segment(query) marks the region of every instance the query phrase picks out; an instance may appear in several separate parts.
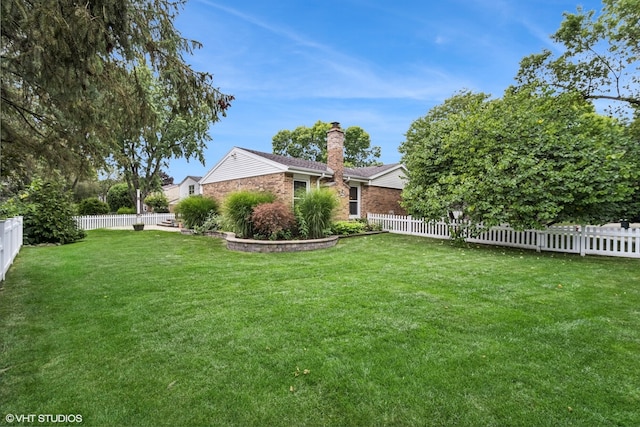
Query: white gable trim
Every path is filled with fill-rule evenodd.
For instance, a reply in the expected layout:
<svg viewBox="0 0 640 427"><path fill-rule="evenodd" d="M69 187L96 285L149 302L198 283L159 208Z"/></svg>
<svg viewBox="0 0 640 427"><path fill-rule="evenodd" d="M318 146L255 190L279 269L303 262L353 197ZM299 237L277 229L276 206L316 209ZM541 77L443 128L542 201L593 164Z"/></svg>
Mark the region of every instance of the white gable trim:
<svg viewBox="0 0 640 427"><path fill-rule="evenodd" d="M205 184L268 174L286 172L288 167L282 164L234 146L200 181L201 185Z"/></svg>
<svg viewBox="0 0 640 427"><path fill-rule="evenodd" d="M368 181L368 185L382 187L398 189L402 190L404 188L407 176L407 168L403 165L398 165L398 166L385 171L374 176Z"/></svg>

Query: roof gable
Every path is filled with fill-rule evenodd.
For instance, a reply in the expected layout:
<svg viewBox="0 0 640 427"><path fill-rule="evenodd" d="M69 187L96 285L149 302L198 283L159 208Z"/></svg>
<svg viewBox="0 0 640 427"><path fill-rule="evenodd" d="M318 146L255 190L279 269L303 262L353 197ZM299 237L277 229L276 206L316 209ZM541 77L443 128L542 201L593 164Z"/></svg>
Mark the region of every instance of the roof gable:
<svg viewBox="0 0 640 427"><path fill-rule="evenodd" d="M234 147L200 180L200 184L204 184L276 173L287 172L319 176L332 177L334 172L324 163L242 148ZM395 188L403 188L404 184L401 179L405 175L406 167L399 163L393 164L344 169L344 178L367 182L370 185Z"/></svg>
<svg viewBox="0 0 640 427"><path fill-rule="evenodd" d="M289 168L289 170L314 171L325 173L330 172L326 164L318 162L275 154L246 149L244 150L246 151L265 158L271 160Z"/></svg>
<svg viewBox="0 0 640 427"><path fill-rule="evenodd" d="M280 163L262 156L257 155L251 151L236 147L234 147L200 180L200 184L205 184L230 180L283 172L287 170L287 166Z"/></svg>

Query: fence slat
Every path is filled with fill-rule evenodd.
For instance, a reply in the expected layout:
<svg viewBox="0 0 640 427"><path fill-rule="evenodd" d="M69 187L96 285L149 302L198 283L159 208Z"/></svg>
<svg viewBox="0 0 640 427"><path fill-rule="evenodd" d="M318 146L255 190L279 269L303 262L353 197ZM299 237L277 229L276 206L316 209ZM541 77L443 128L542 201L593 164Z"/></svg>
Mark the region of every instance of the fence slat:
<svg viewBox="0 0 640 427"><path fill-rule="evenodd" d="M135 214L119 215L100 215L78 216L74 217L74 219L78 225L78 227L84 230L90 230L102 228L107 228L131 226L136 223L140 222L146 225L155 225L167 220L175 220L175 213L152 213L150 214L143 214L139 216Z"/></svg>
<svg viewBox="0 0 640 427"><path fill-rule="evenodd" d="M478 236L465 238L466 242L530 249L587 255L595 255L640 258L640 229L626 229L610 227L586 226L555 226L542 230L530 230L518 231L506 225L482 231ZM462 221L454 221L450 224L444 221L431 221L427 222L407 216L400 216L368 213L367 218L370 222L377 224L384 230L394 233L407 234L440 239L451 239L451 227L460 227L464 230L469 224Z"/></svg>
<svg viewBox="0 0 640 427"><path fill-rule="evenodd" d="M18 254L23 244L23 217L20 216L0 221L0 281L4 281L7 272L13 263L14 259Z"/></svg>

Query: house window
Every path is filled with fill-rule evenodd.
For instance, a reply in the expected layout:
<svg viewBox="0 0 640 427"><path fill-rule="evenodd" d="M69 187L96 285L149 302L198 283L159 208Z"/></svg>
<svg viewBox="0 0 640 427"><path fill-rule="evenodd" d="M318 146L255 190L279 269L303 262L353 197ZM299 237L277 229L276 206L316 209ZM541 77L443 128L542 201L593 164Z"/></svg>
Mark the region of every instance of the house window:
<svg viewBox="0 0 640 427"><path fill-rule="evenodd" d="M308 182L306 181L294 180L293 182L294 192L293 190L293 195L294 207L302 197L306 194L308 187Z"/></svg>
<svg viewBox="0 0 640 427"><path fill-rule="evenodd" d="M350 188L349 193L349 218L360 218L360 186L355 186Z"/></svg>
<svg viewBox="0 0 640 427"><path fill-rule="evenodd" d="M195 192L195 185L189 185L188 192L189 190L189 195L193 195Z"/></svg>

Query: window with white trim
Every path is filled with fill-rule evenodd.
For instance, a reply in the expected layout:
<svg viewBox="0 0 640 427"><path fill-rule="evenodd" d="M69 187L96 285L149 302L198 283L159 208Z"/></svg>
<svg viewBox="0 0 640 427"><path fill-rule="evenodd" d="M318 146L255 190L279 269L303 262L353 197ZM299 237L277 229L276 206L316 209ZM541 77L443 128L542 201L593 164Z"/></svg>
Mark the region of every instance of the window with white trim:
<svg viewBox="0 0 640 427"><path fill-rule="evenodd" d="M294 207L303 196L307 193L308 189L309 181L297 180L294 179L293 184L293 197Z"/></svg>
<svg viewBox="0 0 640 427"><path fill-rule="evenodd" d="M349 192L349 218L360 218L360 186L351 186Z"/></svg>

